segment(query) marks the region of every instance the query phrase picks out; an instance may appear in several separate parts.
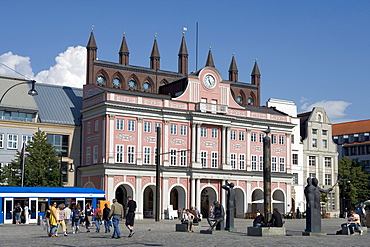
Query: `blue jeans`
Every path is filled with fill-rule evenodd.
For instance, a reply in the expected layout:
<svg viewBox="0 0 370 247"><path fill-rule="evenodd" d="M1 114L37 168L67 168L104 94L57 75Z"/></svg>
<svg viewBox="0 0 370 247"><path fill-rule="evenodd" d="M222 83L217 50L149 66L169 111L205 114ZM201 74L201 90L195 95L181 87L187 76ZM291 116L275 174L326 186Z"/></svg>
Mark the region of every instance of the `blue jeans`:
<svg viewBox="0 0 370 247"><path fill-rule="evenodd" d="M118 225L121 218L121 216L119 215L113 215L112 220L113 225L114 229L112 237L121 237L120 230Z"/></svg>
<svg viewBox="0 0 370 247"><path fill-rule="evenodd" d="M78 220L76 221L72 221L72 230L74 227L74 231L76 234L79 230L80 221Z"/></svg>
<svg viewBox="0 0 370 247"><path fill-rule="evenodd" d="M95 219L96 230L97 232L101 230L100 229L101 219Z"/></svg>
<svg viewBox="0 0 370 247"><path fill-rule="evenodd" d="M55 232L57 228L57 225L50 225L50 233L51 235L55 235Z"/></svg>
<svg viewBox="0 0 370 247"><path fill-rule="evenodd" d="M111 231L110 230L111 225L112 227L111 221L107 219L102 220L104 221L105 228L105 232Z"/></svg>

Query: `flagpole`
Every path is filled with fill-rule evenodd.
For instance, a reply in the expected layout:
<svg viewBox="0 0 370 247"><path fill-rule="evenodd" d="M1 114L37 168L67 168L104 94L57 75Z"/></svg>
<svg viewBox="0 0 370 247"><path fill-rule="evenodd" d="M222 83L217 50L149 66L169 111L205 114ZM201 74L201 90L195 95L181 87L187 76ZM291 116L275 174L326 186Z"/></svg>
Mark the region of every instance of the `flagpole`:
<svg viewBox="0 0 370 247"><path fill-rule="evenodd" d="M22 165L22 176L21 187L24 187L24 172L25 156L25 143L23 143L22 152L21 150L22 157L22 161L21 159Z"/></svg>

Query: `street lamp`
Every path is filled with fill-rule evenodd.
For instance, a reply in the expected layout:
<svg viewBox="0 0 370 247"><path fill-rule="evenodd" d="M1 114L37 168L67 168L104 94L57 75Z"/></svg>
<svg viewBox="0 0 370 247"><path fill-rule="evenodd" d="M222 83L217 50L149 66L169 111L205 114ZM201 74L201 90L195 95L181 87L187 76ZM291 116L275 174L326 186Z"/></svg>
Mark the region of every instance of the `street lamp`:
<svg viewBox="0 0 370 247"><path fill-rule="evenodd" d="M30 82L32 86L28 93L28 95L34 96L38 95L38 93L35 89L35 85L36 81L34 80L29 80L22 82L14 85L7 89L3 94L0 100L0 105L5 95L13 88L19 85L26 84L30 84Z"/></svg>

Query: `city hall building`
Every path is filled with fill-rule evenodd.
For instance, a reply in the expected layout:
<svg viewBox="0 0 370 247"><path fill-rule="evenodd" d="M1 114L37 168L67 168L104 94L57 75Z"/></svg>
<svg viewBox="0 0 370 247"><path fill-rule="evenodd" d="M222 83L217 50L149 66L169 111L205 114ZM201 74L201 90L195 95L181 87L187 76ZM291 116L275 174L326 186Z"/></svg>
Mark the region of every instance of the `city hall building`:
<svg viewBox="0 0 370 247"><path fill-rule="evenodd" d="M263 138L268 127L272 130L269 134L271 140L272 206L279 208L281 213L289 212L292 208L292 152L292 132L295 125L290 116L272 107L260 106L261 76L256 60L252 69L250 84L238 80L238 69L233 55L228 73L228 80L223 79L221 73L216 69L210 49L204 68L194 72L188 72L188 53L184 35L180 43L177 72L161 70L159 46L154 38L149 67L132 66L129 62L129 49L124 35L119 52L118 62L97 61L97 45L92 31L87 47L87 79L83 89L82 124L82 160L77 180L80 186L100 189L105 191L108 200L115 198L125 206L127 196L131 195L138 202L137 218L152 217L155 212L156 178L157 126L160 130L160 158L161 218L165 217L168 210L194 206L201 210L203 216L207 216L209 207L216 200L225 205L226 191L221 187L228 182L234 183L236 194L235 207L236 217L244 217L245 213L251 213L263 208Z"/></svg>

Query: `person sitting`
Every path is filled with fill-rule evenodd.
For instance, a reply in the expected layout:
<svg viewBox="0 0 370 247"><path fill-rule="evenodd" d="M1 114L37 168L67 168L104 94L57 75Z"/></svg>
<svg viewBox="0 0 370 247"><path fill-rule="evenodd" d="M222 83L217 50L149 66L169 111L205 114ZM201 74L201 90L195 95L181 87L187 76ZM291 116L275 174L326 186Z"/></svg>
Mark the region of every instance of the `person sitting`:
<svg viewBox="0 0 370 247"><path fill-rule="evenodd" d="M264 217L259 209L257 211L257 215L253 222L253 227L259 227L264 226Z"/></svg>
<svg viewBox="0 0 370 247"><path fill-rule="evenodd" d="M360 226L360 216L353 210L350 211L350 216L348 217L347 224L351 235L354 235L354 229L359 232L360 236L361 235L363 234L363 230L359 228ZM342 225L343 227L343 224Z"/></svg>
<svg viewBox="0 0 370 247"><path fill-rule="evenodd" d="M188 226L188 232L194 232L194 227L193 223L194 215L189 211L191 210L187 209L185 215L185 219Z"/></svg>
<svg viewBox="0 0 370 247"><path fill-rule="evenodd" d="M190 213L193 214L194 217L193 222L194 223L199 223L201 221L199 212L195 207L191 207Z"/></svg>
<svg viewBox="0 0 370 247"><path fill-rule="evenodd" d="M272 217L270 221L268 222L274 227L282 227L283 225L283 223L281 215L278 209L274 207Z"/></svg>

